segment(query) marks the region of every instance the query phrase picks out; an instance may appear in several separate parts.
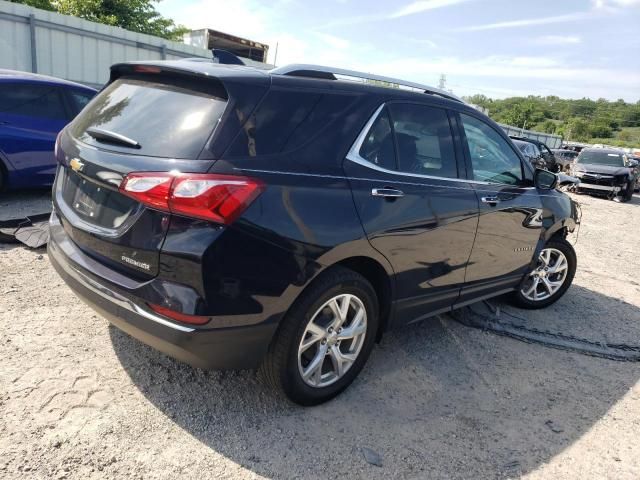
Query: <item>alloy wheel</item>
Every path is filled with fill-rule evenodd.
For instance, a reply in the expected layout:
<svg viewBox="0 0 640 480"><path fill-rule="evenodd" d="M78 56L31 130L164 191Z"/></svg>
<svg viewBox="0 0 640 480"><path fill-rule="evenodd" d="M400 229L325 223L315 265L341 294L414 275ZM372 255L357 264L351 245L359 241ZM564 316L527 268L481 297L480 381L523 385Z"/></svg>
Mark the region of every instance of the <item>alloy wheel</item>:
<svg viewBox="0 0 640 480"><path fill-rule="evenodd" d="M363 303L357 296L350 294L340 294L328 300L314 314L305 329L298 350L298 364L299 372L303 380L307 385L318 388L325 387L334 383L344 376L357 359L365 340L367 329L367 313Z"/></svg>
<svg viewBox="0 0 640 480"><path fill-rule="evenodd" d="M563 285L567 277L569 264L565 255L560 250L553 248L546 248L541 251L538 260L537 267L531 272L521 288L522 295L529 300L534 301L539 301L546 300L557 292Z"/></svg>

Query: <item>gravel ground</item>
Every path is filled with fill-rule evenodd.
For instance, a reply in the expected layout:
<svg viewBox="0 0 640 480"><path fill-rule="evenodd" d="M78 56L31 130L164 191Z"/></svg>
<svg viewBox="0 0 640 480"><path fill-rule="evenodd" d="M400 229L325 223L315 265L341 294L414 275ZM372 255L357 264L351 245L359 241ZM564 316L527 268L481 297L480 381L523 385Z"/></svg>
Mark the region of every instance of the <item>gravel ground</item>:
<svg viewBox="0 0 640 480"><path fill-rule="evenodd" d="M32 251L17 245L3 245L0 250L0 478L341 478L598 478L640 478L640 364L614 362L529 344L461 326L446 315L388 334L374 352L358 380L340 398L315 408L302 409L273 396L251 372L226 373L198 371L165 357L115 329L75 298L49 265L45 250ZM577 247L579 268L574 285L560 302L543 312L516 311L531 326L603 341L640 343L640 250L637 233L640 216L640 197L625 205L580 195L584 216ZM381 467L367 463L363 451L380 459ZM16 202L0 197L2 213Z"/></svg>

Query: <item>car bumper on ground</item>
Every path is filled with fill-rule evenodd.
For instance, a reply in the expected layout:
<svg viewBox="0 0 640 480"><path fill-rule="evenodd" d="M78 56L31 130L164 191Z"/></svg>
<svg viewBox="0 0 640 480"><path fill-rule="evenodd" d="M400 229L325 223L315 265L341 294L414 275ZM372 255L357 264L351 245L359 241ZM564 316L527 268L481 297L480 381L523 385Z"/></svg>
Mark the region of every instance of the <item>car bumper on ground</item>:
<svg viewBox="0 0 640 480"><path fill-rule="evenodd" d="M274 322L242 327L206 328L177 323L156 314L146 308L144 302L133 299L123 291L96 278L88 271L76 264L70 259L83 254L69 249L80 250L66 237L58 222L57 235L52 235L48 245L49 259L58 273L77 296L116 327L148 345L176 359L198 368L211 369L247 369L257 367L265 354L276 327Z"/></svg>

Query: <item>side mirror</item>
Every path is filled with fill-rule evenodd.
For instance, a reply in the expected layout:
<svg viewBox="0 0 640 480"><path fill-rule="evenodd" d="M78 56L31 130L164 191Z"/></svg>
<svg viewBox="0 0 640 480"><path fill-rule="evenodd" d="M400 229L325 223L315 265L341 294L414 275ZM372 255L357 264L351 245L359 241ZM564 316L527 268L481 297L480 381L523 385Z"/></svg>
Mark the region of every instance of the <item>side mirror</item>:
<svg viewBox="0 0 640 480"><path fill-rule="evenodd" d="M555 188L558 182L558 177L553 173L547 170L540 169L536 169L534 176L534 183L536 187L542 190L550 190Z"/></svg>

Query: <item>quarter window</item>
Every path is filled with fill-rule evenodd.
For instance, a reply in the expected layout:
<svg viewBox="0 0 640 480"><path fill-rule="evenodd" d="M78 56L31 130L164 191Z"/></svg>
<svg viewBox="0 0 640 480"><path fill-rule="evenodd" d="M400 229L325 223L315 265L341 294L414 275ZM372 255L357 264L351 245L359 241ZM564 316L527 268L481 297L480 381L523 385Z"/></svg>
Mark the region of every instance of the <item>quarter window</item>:
<svg viewBox="0 0 640 480"><path fill-rule="evenodd" d="M322 95L303 91L271 90L252 115L248 118L238 136L230 148L229 155L234 157L249 156L257 156L275 154L286 150L287 144L298 128L309 116L321 99Z"/></svg>
<svg viewBox="0 0 640 480"><path fill-rule="evenodd" d="M508 143L490 126L484 122L466 114L460 114L468 145L474 177L475 180L513 185L521 184L523 180L522 164L519 157Z"/></svg>

